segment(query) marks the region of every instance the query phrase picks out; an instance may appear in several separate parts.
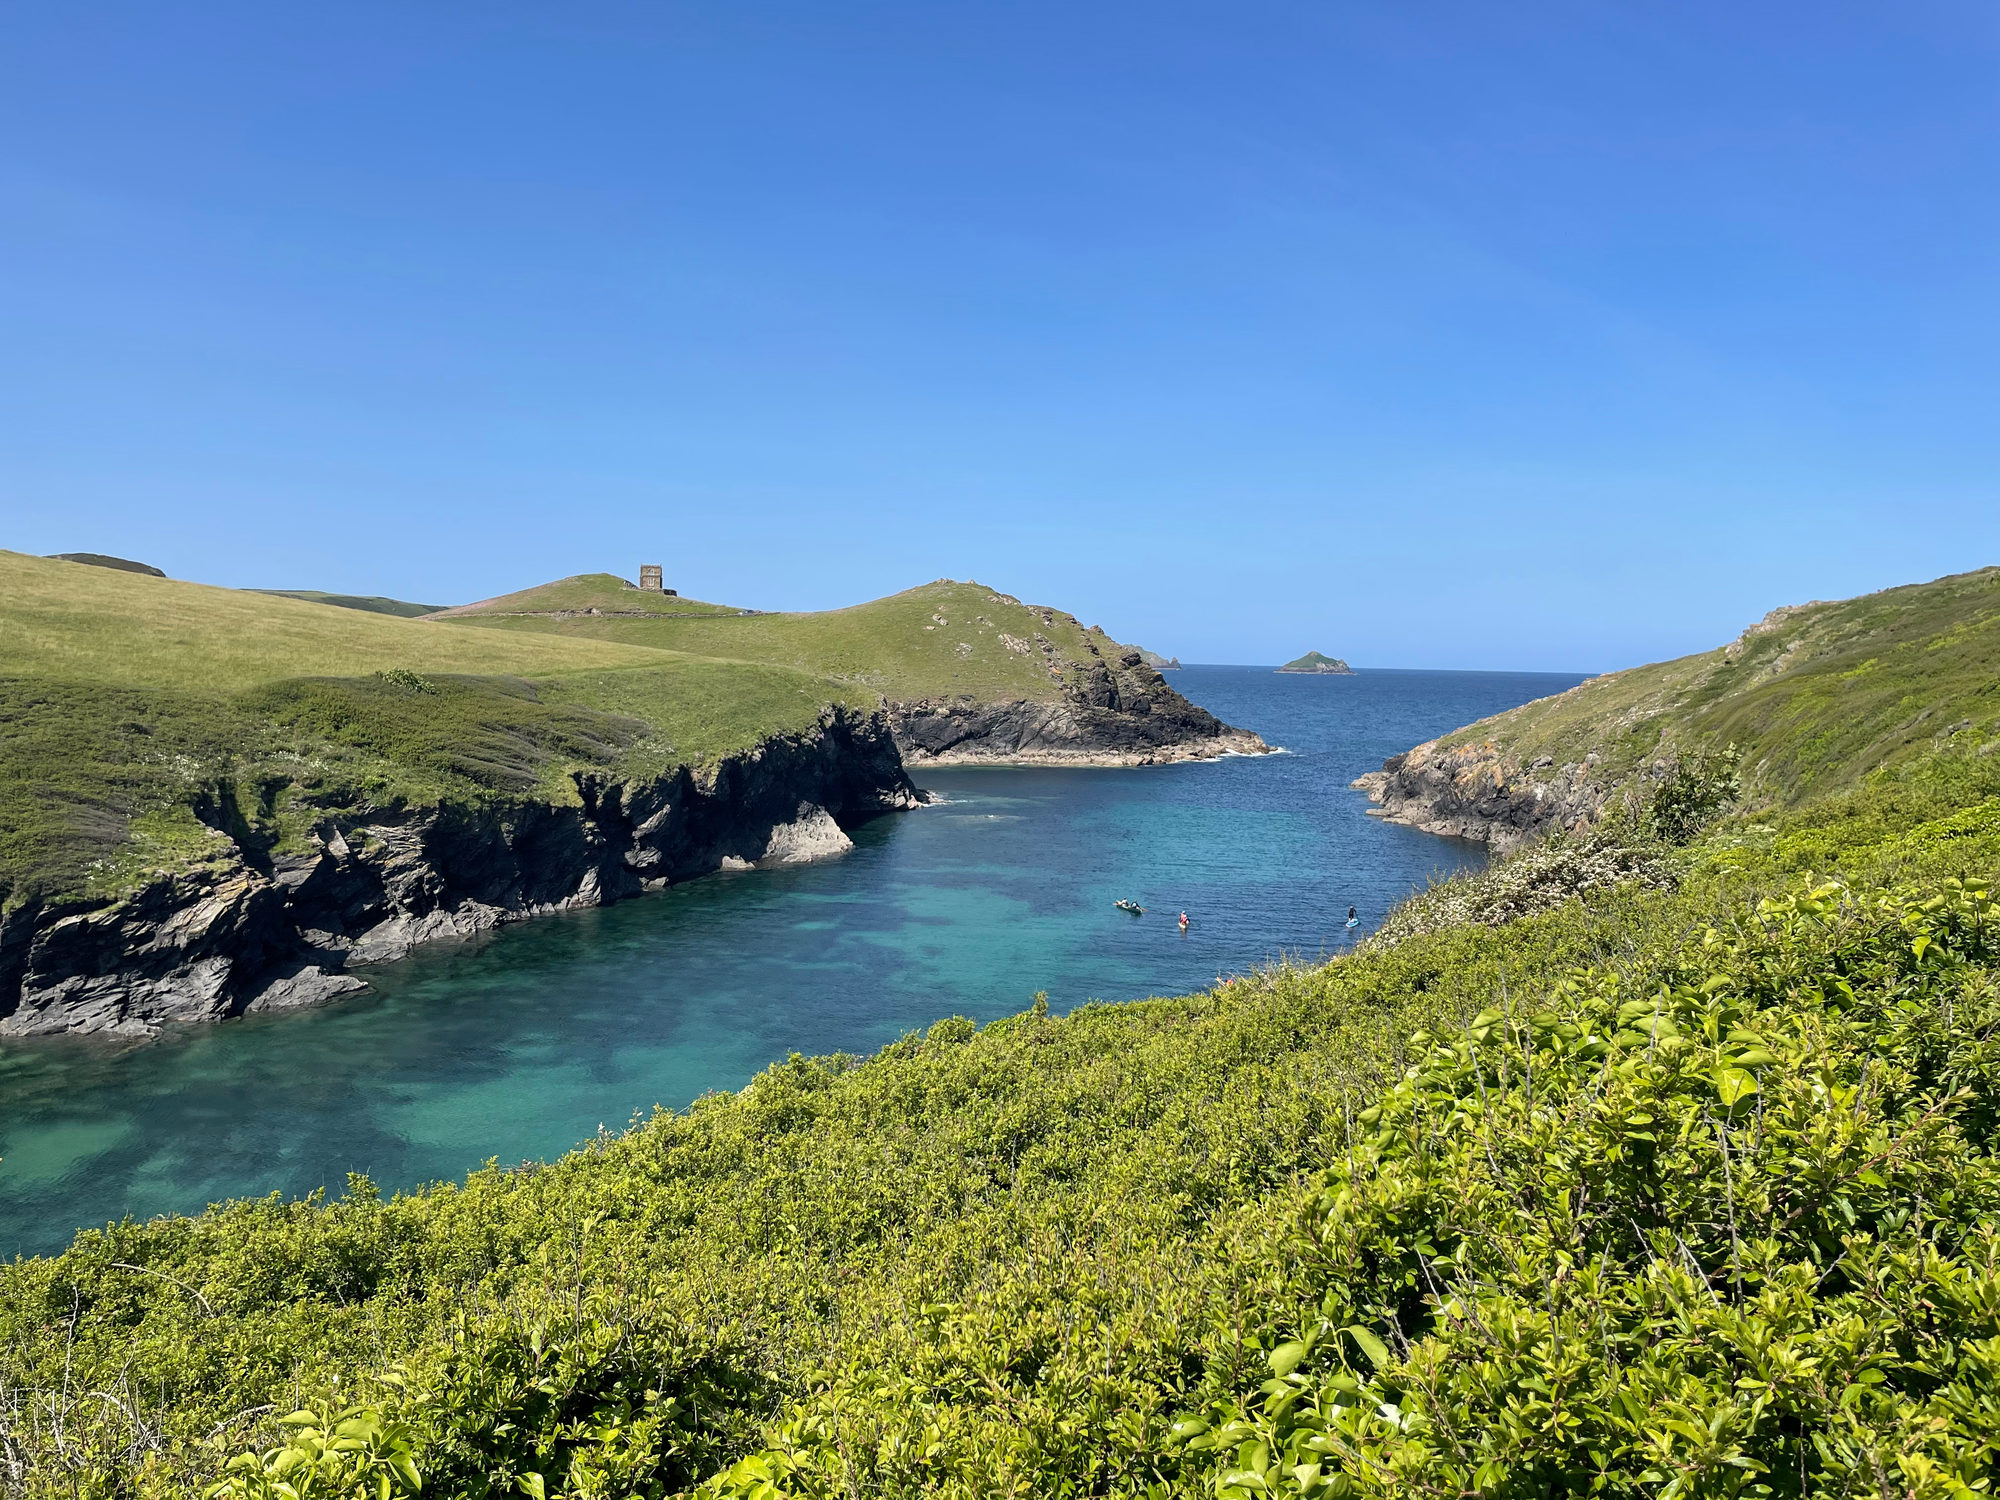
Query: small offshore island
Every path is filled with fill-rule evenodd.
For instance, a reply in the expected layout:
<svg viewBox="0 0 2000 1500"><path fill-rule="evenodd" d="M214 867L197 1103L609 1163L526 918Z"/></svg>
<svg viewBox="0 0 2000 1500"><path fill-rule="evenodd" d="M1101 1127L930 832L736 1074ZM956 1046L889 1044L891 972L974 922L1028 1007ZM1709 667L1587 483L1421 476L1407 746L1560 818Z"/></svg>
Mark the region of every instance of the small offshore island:
<svg viewBox="0 0 2000 1500"><path fill-rule="evenodd" d="M1316 651L1311 651L1275 670L1279 673L1296 674L1353 675L1353 669L1342 659L1327 656Z"/></svg>

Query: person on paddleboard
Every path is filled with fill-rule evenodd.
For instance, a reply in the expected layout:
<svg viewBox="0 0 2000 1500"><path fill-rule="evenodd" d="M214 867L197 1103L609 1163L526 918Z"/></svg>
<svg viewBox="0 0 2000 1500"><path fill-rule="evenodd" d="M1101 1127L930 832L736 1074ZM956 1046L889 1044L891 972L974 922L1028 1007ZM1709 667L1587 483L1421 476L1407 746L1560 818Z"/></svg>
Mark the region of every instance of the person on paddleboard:
<svg viewBox="0 0 2000 1500"><path fill-rule="evenodd" d="M1358 925L1358 916L1356 907L1351 904L1346 923L1346 928L1352 928Z"/></svg>

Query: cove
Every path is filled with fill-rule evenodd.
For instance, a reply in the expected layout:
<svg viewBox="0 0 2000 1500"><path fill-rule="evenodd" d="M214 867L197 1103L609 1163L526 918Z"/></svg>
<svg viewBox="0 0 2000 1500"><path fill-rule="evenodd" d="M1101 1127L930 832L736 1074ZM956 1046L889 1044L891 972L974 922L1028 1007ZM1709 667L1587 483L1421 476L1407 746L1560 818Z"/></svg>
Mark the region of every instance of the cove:
<svg viewBox="0 0 2000 1500"><path fill-rule="evenodd" d="M1485 860L1484 847L1381 824L1347 783L1395 753L1452 728L1575 684L1580 675L1367 671L1350 676L1279 676L1267 668L1187 667L1169 680L1191 699L1288 753L1136 770L932 769L915 777L941 801L857 829L853 852L828 864L715 876L622 905L535 920L362 971L370 991L319 1010L179 1029L146 1044L58 1038L0 1048L0 1254L54 1252L81 1226L200 1208L227 1197L342 1189L347 1172L366 1173L386 1190L459 1175L483 1162L546 1158L655 1106L682 1107L709 1090L734 1089L787 1053L863 1052L954 1013L983 1021L1021 1010L1042 990L1054 1007L1190 991L1284 954L1313 958L1347 943L1346 908L1359 907L1365 931L1416 885ZM1123 896L1150 908L1136 919L1112 907Z"/></svg>

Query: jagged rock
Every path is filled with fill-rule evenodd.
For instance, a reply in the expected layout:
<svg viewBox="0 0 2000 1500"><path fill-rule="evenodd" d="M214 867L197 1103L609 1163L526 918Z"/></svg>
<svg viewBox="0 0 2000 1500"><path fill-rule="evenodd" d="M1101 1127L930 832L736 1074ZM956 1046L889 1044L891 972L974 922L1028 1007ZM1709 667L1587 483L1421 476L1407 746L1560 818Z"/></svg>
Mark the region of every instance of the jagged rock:
<svg viewBox="0 0 2000 1500"><path fill-rule="evenodd" d="M827 811L810 803L801 803L794 821L773 827L761 857L761 863L772 864L807 863L845 853L853 847L852 841Z"/></svg>
<svg viewBox="0 0 2000 1500"><path fill-rule="evenodd" d="M1224 754L1263 754L1270 750L1258 735L1229 726L1174 691L1138 650L1119 650L1110 659L1095 651L1082 663L1061 659L1045 637L1035 639L1061 680L1061 697L1055 701L1020 699L987 704L970 697L888 704L889 719L905 762L916 766L997 763L1101 765L1139 765L1212 758Z"/></svg>
<svg viewBox="0 0 2000 1500"><path fill-rule="evenodd" d="M1590 764L1570 763L1539 779L1529 779L1520 764L1490 742L1446 748L1434 740L1386 760L1381 771L1366 774L1352 782L1378 804L1369 813L1429 832L1486 842L1502 853L1559 831L1578 832L1596 822L1611 791L1592 777ZM1547 770L1554 763L1539 759L1529 771Z"/></svg>
<svg viewBox="0 0 2000 1500"><path fill-rule="evenodd" d="M922 800L902 767L886 716L835 708L805 733L773 737L740 754L640 783L577 777L578 807L515 800L482 807L371 808L328 818L312 849L258 862L218 830L212 855L196 868L163 876L122 901L25 905L0 915L0 1035L148 1031L168 1022L206 1020L315 1003L364 986L346 968L403 956L420 943L574 907L603 904L759 858L780 862L823 857L849 845L842 827Z"/></svg>
<svg viewBox="0 0 2000 1500"><path fill-rule="evenodd" d="M248 1001L244 1008L248 1012L305 1008L367 987L364 981L345 973L327 973L317 964L302 963L288 971L270 978Z"/></svg>

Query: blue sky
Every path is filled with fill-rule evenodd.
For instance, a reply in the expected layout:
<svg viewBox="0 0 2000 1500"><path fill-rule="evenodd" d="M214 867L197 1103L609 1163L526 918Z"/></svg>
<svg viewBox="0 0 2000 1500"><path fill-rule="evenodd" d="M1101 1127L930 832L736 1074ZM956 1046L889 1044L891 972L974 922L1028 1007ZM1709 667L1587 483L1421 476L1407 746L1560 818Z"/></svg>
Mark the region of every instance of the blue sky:
<svg viewBox="0 0 2000 1500"><path fill-rule="evenodd" d="M571 573L662 562L683 592L763 608L835 607L941 576L973 577L1192 660L1277 661L1313 647L1368 665L1605 669L1715 645L1767 610L2000 561L2000 14L1987 4L1094 4L89 6L15 0L0 19L0 547L119 552L216 584L330 588L452 603Z"/></svg>

